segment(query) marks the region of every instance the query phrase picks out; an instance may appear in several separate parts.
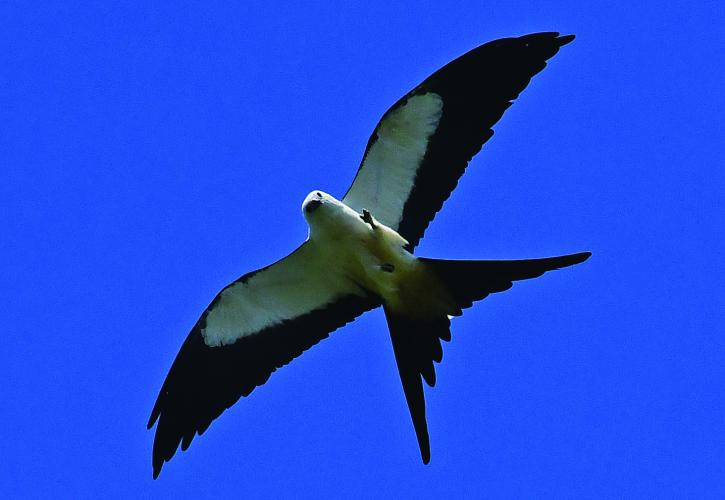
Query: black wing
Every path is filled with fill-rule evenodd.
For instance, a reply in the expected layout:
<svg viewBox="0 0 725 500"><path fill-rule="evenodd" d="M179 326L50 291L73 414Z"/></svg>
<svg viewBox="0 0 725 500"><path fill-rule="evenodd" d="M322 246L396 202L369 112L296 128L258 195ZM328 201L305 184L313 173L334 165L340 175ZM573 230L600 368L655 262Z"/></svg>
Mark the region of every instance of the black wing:
<svg viewBox="0 0 725 500"><path fill-rule="evenodd" d="M395 229L409 241L409 251L416 246L428 225L455 187L470 160L493 134L492 127L528 84L531 78L546 66L546 61L557 53L560 47L574 39L573 35L561 36L557 33L538 33L515 38L506 38L490 42L470 51L437 71L396 103L384 114L368 142L365 154L356 176L343 201L356 210L367 209L381 222Z"/></svg>
<svg viewBox="0 0 725 500"><path fill-rule="evenodd" d="M271 266L244 276L223 290L202 315L183 344L166 378L149 419L148 429L158 421L153 448L153 476L158 477L163 464L172 458L180 443L182 450L187 449L196 434L201 435L218 416L243 396L249 395L255 387L264 384L274 371L364 312L379 305L378 300L365 294L354 285L319 269L304 245L293 254Z"/></svg>

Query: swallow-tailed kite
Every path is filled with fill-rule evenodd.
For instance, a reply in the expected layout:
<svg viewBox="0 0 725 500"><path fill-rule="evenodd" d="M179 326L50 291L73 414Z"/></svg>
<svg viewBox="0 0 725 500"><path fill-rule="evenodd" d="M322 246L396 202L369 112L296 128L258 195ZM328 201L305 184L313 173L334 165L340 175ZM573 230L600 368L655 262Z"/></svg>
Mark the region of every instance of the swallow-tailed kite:
<svg viewBox="0 0 725 500"><path fill-rule="evenodd" d="M270 374L366 311L382 306L388 323L395 358L424 464L429 462L430 454L422 380L433 387L436 379L433 362L442 361L441 340L450 340L450 319L491 293L507 290L514 281L537 277L548 271L580 263L590 257L588 252L549 258L503 261L456 261L416 257L412 253L433 218L455 187L470 160L493 134L493 125L552 56L575 37L552 33L538 33L515 38L498 39L478 47L441 68L393 105L382 117L371 136L354 181L341 201L322 191L312 191L303 202L302 211L310 230L307 240L288 256L269 266L247 274L225 287L204 311L183 344L163 384L148 423L149 429L158 421L153 448L153 476L157 477L163 464L171 459L180 444L183 451L226 409L267 381Z"/></svg>

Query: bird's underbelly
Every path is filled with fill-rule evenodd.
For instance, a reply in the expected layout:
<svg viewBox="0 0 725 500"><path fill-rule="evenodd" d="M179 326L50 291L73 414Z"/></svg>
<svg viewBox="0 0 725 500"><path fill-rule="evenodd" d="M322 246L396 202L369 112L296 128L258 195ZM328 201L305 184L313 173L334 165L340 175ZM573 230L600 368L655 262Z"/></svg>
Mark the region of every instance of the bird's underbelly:
<svg viewBox="0 0 725 500"><path fill-rule="evenodd" d="M431 316L446 314L456 309L440 282L425 265L410 253L404 250L401 243L405 241L398 233L387 227L378 224L375 230L362 231L342 236L334 246L337 254L334 259L341 271L362 288L380 297L387 306L411 316Z"/></svg>

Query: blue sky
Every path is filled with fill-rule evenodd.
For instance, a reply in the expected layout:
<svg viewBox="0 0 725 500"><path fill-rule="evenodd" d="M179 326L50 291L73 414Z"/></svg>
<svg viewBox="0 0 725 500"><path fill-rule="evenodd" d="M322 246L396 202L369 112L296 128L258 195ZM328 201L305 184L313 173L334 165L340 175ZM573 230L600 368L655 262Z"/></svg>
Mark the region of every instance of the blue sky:
<svg viewBox="0 0 725 500"><path fill-rule="evenodd" d="M0 60L0 297L5 315L0 363L2 424L0 490L4 497L132 498L229 497L614 497L721 496L725 494L723 241L725 10L720 2L459 2L449 5L417 1L307 7L275 3L252 7L229 3L126 2L123 6L97 2L3 3ZM307 236L299 205L311 189L344 194L376 121L389 105L437 68L475 46L495 38L548 30L577 34L507 112L418 247L418 255L454 258L524 258L590 250L594 255L587 263L522 284L484 301L453 324L453 340L446 346L435 389L426 391L433 461L422 466L381 311L367 314L272 376L266 385L228 411L152 482L150 457L153 434L144 427L160 385L185 335L217 290L240 275L282 257Z"/></svg>

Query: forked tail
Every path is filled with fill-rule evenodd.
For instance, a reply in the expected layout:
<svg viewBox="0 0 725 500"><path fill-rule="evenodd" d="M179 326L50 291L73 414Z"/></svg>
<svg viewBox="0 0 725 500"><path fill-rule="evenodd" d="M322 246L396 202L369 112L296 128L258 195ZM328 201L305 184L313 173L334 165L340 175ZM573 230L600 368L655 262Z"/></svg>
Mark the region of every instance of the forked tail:
<svg viewBox="0 0 725 500"><path fill-rule="evenodd" d="M430 447L425 412L425 404L422 379L433 388L436 378L433 362L440 362L442 358L442 348L440 340L450 341L450 319L446 314L424 319L409 317L398 313L386 305L384 308L396 360L406 399L413 422L423 462L427 464L430 459ZM492 293L504 291L511 288L513 281L535 278L549 271L577 264L586 260L592 254L586 252L569 255L539 259L495 261L476 260L449 260L418 258L435 274L457 306L456 314Z"/></svg>

